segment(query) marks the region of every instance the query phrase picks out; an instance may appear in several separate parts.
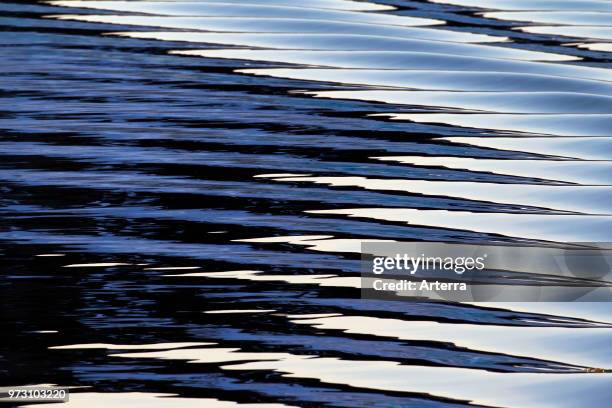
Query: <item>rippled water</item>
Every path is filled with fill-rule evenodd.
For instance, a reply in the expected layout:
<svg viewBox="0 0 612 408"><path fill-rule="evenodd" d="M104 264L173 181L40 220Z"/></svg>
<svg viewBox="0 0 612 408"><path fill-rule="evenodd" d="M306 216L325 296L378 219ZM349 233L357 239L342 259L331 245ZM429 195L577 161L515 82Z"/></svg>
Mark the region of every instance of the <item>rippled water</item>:
<svg viewBox="0 0 612 408"><path fill-rule="evenodd" d="M0 238L3 263L0 371L3 385L52 384L75 387L67 406L274 407L606 407L610 401L612 320L607 303L464 304L359 300L359 250L362 240L478 242L612 241L612 69L612 2L601 0L387 0L377 3L343 0L193 0L189 1L18 1L0 3L1 47Z"/></svg>

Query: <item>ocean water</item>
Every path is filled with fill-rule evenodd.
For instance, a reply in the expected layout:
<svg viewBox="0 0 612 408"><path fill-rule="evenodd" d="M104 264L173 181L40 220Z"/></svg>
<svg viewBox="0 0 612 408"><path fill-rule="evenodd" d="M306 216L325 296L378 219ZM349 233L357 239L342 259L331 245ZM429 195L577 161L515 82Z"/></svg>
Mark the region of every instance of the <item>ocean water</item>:
<svg viewBox="0 0 612 408"><path fill-rule="evenodd" d="M359 299L359 244L373 240L519 243L612 242L612 2L601 0L383 0L379 2L342 0L13 1L0 2L0 253L2 261L0 340L0 387L51 384L72 388L68 407L416 407L607 407L612 396L612 307L607 303L432 303Z"/></svg>

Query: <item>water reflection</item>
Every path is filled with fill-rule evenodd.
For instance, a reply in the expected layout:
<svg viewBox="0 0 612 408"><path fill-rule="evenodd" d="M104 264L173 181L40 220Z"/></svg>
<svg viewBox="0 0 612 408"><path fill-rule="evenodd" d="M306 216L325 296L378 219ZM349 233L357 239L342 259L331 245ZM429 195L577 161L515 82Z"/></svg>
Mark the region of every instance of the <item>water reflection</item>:
<svg viewBox="0 0 612 408"><path fill-rule="evenodd" d="M287 0L258 1L208 0L204 1L59 1L2 5L4 73L0 81L5 106L1 107L0 234L8 275L0 290L8 311L1 324L8 353L1 358L0 373L11 373L7 384L74 384L69 406L86 406L339 407L455 407L471 405L504 407L605 406L610 397L609 310L605 304L494 304L408 303L359 299L359 251L363 241L448 241L457 242L610 241L611 79L608 57L610 3L599 0L448 0L378 4L363 1L315 0L301 5Z"/></svg>
<svg viewBox="0 0 612 408"><path fill-rule="evenodd" d="M522 21L543 24L575 25L598 26L608 26L612 24L611 15L604 12L597 12L555 11L537 12L531 11L529 12L496 12L484 13L485 17L490 18L515 21Z"/></svg>
<svg viewBox="0 0 612 408"><path fill-rule="evenodd" d="M218 3L206 3L171 1L173 2L141 1L137 3L122 1L54 1L49 4L60 6L109 10L121 12L134 12L161 15L179 16L236 17L275 18L291 18L356 22L385 25L414 26L440 24L444 22L438 20L417 18L390 14L343 11L321 8L310 7L272 5L268 4Z"/></svg>
<svg viewBox="0 0 612 408"><path fill-rule="evenodd" d="M354 334L358 333L386 337L400 338L404 340L448 342L459 346L482 351L535 357L566 364L586 367L601 366L609 367L612 361L605 350L612 332L609 328L595 328L576 331L570 328L517 327L458 324L449 324L433 322L415 322L397 321L359 316L344 316L340 317L329 317L294 321L299 324L311 325L317 329L336 330ZM512 342L504 341L511 338Z"/></svg>
<svg viewBox="0 0 612 408"><path fill-rule="evenodd" d="M606 1L596 0L567 0L565 1L543 0L454 0L432 0L433 3L438 3L483 9L514 10L531 10L542 11L546 10L551 11L567 10L580 11L612 11L612 5Z"/></svg>
<svg viewBox="0 0 612 408"><path fill-rule="evenodd" d="M472 172L483 172L529 178L536 174L538 179L555 182L595 185L607 185L611 182L607 176L612 170L612 163L605 161L566 160L506 160L464 157L456 157L434 156L427 157L409 156L384 156L375 158L379 160L396 162L413 166L437 167L442 166L447 168Z"/></svg>
<svg viewBox="0 0 612 408"><path fill-rule="evenodd" d="M268 18L226 17L170 17L148 16L94 15L69 15L54 15L49 17L64 20L73 20L97 23L106 23L122 25L133 25L179 29L191 29L221 32L274 33L324 33L329 34L358 33L362 35L372 35L403 38L411 38L472 43L477 42L500 42L508 38L473 33L441 30L435 30L417 27L390 25L381 25L347 21L308 20L299 18Z"/></svg>
<svg viewBox="0 0 612 408"><path fill-rule="evenodd" d="M240 404L230 401L225 401L209 398L181 398L174 394L148 393L137 392L121 393L97 393L86 392L82 393L72 393L69 401L60 406L68 408L77 407L88 407L95 408L113 406L157 407L163 408L202 407L204 403L206 407L217 408L291 408L290 406L279 404ZM57 403L43 404L22 405L22 407L57 407Z"/></svg>
<svg viewBox="0 0 612 408"><path fill-rule="evenodd" d="M569 61L579 59L572 56L482 45L467 44L419 39L397 38L381 36L354 34L299 34L281 33L277 34L259 33L242 34L238 33L167 32L119 32L111 34L125 37L196 43L204 43L253 47L295 50L336 50L359 51L390 51L397 50L455 55L470 55L491 58L514 59L532 61Z"/></svg>
<svg viewBox="0 0 612 408"><path fill-rule="evenodd" d="M571 26L558 25L554 26L530 26L517 28L520 30L529 33L570 37L576 38L598 40L612 40L612 28L604 26Z"/></svg>

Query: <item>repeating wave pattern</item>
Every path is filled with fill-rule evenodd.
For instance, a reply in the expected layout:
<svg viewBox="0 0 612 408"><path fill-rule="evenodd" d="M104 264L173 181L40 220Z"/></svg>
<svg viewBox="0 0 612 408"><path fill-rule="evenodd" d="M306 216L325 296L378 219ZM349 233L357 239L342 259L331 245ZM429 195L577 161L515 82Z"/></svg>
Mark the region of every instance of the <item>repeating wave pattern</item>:
<svg viewBox="0 0 612 408"><path fill-rule="evenodd" d="M254 407L602 407L610 405L612 309L607 303L464 304L359 300L359 249L362 241L535 242L612 241L612 47L612 2L601 0L382 0L378 3L351 0L27 1L0 4L3 59L0 156L1 250L6 266L0 292L5 304L1 326L6 353L0 354L2 385L53 384L76 387L67 406Z"/></svg>

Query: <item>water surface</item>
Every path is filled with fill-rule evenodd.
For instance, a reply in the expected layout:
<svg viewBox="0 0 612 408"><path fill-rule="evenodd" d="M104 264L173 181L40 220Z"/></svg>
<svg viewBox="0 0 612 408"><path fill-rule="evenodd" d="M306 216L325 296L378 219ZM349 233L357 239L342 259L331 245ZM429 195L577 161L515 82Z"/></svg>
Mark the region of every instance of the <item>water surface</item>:
<svg viewBox="0 0 612 408"><path fill-rule="evenodd" d="M314 0L303 4L290 1L193 0L189 1L23 1L0 4L3 59L0 156L0 240L5 274L0 290L4 302L0 359L1 385L52 384L73 387L68 407L117 406L255 408L300 407L565 407L606 406L610 398L610 306L606 303L493 303L465 304L360 300L359 253L363 241L424 241L524 243L605 242L611 241L612 75L609 63L610 3L601 0L475 1L468 0L382 1Z"/></svg>

